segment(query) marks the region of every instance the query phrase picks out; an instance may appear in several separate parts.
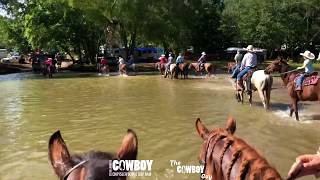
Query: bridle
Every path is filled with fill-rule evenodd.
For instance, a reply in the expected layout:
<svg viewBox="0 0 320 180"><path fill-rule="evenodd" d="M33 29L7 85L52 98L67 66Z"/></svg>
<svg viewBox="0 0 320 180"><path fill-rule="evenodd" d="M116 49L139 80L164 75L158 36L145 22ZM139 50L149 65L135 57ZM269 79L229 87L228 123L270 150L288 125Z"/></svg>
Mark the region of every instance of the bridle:
<svg viewBox="0 0 320 180"><path fill-rule="evenodd" d="M69 175L76 169L81 166L87 162L89 161L87 160L83 160L85 161L81 161L81 162L77 164L73 167L67 171L63 178L63 180L67 180Z"/></svg>
<svg viewBox="0 0 320 180"><path fill-rule="evenodd" d="M201 158L200 163L200 164L204 165L203 171L200 175L200 180L202 180L202 175L206 173L205 172L207 166L207 162L209 158L209 156L208 158L209 154L208 151L212 152L213 148L214 150L215 145L212 146L211 150L208 150L212 140L216 139L215 138L218 134L219 133L214 133L210 135L207 139L206 152L204 157L205 157L203 161Z"/></svg>

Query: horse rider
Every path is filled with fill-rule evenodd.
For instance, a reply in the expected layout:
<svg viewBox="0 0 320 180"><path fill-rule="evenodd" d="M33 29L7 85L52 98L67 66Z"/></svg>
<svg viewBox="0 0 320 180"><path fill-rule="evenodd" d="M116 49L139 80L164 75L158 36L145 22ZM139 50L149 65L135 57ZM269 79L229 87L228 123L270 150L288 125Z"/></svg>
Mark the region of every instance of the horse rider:
<svg viewBox="0 0 320 180"><path fill-rule="evenodd" d="M170 51L167 63L165 65L165 72L168 73L169 71L170 66L173 62L173 56L171 52Z"/></svg>
<svg viewBox="0 0 320 180"><path fill-rule="evenodd" d="M100 69L103 68L103 67L108 65L108 63L107 59L103 57L100 62Z"/></svg>
<svg viewBox="0 0 320 180"><path fill-rule="evenodd" d="M237 90L241 90L244 89L243 82L242 83L242 78L252 69L256 68L257 66L257 58L256 54L255 54L253 49L253 45L248 45L247 49L246 47L247 52L244 56L242 60L239 74L237 76L237 83L236 81L237 86ZM248 86L247 86L247 87L251 88ZM250 90L248 89L247 89L248 91Z"/></svg>
<svg viewBox="0 0 320 180"><path fill-rule="evenodd" d="M178 76L179 69L179 65L183 63L184 63L184 57L181 52L180 54L179 52L179 54L176 60L176 76Z"/></svg>
<svg viewBox="0 0 320 180"><path fill-rule="evenodd" d="M238 49L236 54L234 58L236 65L233 70L232 75L229 77L233 78L236 78L240 70L241 64L241 63L243 56L241 53L240 49Z"/></svg>
<svg viewBox="0 0 320 180"><path fill-rule="evenodd" d="M206 54L207 53L203 52L202 51L201 56L198 60L197 63L198 61L198 66L200 72L201 68L202 67L203 67L206 62Z"/></svg>
<svg viewBox="0 0 320 180"><path fill-rule="evenodd" d="M45 62L46 68L49 67L53 66L53 62L52 58L47 58L47 60Z"/></svg>
<svg viewBox="0 0 320 180"><path fill-rule="evenodd" d="M158 68L160 68L162 64L163 66L167 63L167 59L163 53L159 58L160 62L160 67Z"/></svg>
<svg viewBox="0 0 320 180"><path fill-rule="evenodd" d="M302 91L302 84L305 77L313 73L314 72L313 63L314 58L315 60L315 55L309 51L307 49L304 53L300 53L301 56L303 56L304 60L303 66L297 68L297 70L304 69L304 72L300 74L296 81L296 91ZM319 61L319 58L318 59Z"/></svg>

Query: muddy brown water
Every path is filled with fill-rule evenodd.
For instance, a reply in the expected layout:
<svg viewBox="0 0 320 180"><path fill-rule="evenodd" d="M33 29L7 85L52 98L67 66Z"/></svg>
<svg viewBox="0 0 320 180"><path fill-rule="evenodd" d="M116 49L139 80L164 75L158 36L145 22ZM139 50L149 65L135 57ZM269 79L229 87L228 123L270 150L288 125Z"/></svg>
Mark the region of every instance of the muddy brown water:
<svg viewBox="0 0 320 180"><path fill-rule="evenodd" d="M196 118L200 117L209 128L220 127L224 126L227 116L232 114L237 120L237 135L259 150L274 167L285 177L296 156L300 154L315 153L320 144L320 115L318 102L307 102L300 105L302 122L297 122L293 119L288 117L287 105L289 101L285 88L281 86L280 80L276 78L271 97L272 111L268 112L264 111L256 93L254 97L254 106L250 108L248 104L240 105L235 101L231 82L226 75L219 75L215 78L206 79L198 78L193 78L189 80L176 80L164 79L157 75L144 75L124 77L100 77L93 74L80 74L58 75L53 79L45 79L39 75L27 73L0 76L0 180L24 179L28 180L41 179L57 179L48 161L47 152L48 139L53 132L60 129L71 153L79 153L94 150L116 152L127 129L131 128L136 131L139 141L138 159L150 159L154 160L151 177L139 177L130 179L199 179L199 174L178 174L175 168L170 166L169 160L178 160L184 165L190 164L198 165L198 153L202 142L196 133L194 125ZM314 179L312 176L304 179Z"/></svg>

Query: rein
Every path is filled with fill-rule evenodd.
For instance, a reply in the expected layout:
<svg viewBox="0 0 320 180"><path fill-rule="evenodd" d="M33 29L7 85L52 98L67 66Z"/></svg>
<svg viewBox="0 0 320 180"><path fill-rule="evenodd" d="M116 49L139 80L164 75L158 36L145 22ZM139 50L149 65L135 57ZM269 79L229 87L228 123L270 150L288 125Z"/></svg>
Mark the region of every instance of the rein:
<svg viewBox="0 0 320 180"><path fill-rule="evenodd" d="M76 169L81 166L87 162L89 161L85 160L81 162L76 165L67 171L68 172L64 175L63 180L67 180L69 175Z"/></svg>
<svg viewBox="0 0 320 180"><path fill-rule="evenodd" d="M293 69L295 70L286 71L288 72L278 73L281 75L294 72L299 71L299 69Z"/></svg>

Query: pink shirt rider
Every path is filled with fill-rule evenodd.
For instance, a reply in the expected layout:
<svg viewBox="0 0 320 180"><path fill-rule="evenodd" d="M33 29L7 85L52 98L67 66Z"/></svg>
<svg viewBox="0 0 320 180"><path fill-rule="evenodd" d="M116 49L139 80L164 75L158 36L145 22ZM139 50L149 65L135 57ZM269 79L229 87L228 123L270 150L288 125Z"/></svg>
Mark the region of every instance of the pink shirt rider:
<svg viewBox="0 0 320 180"><path fill-rule="evenodd" d="M101 65L107 65L107 60L103 58L100 62Z"/></svg>
<svg viewBox="0 0 320 180"><path fill-rule="evenodd" d="M52 66L52 58L48 58L45 62L46 65Z"/></svg>
<svg viewBox="0 0 320 180"><path fill-rule="evenodd" d="M166 64L167 60L166 57L162 56L158 59L160 60L160 64Z"/></svg>

